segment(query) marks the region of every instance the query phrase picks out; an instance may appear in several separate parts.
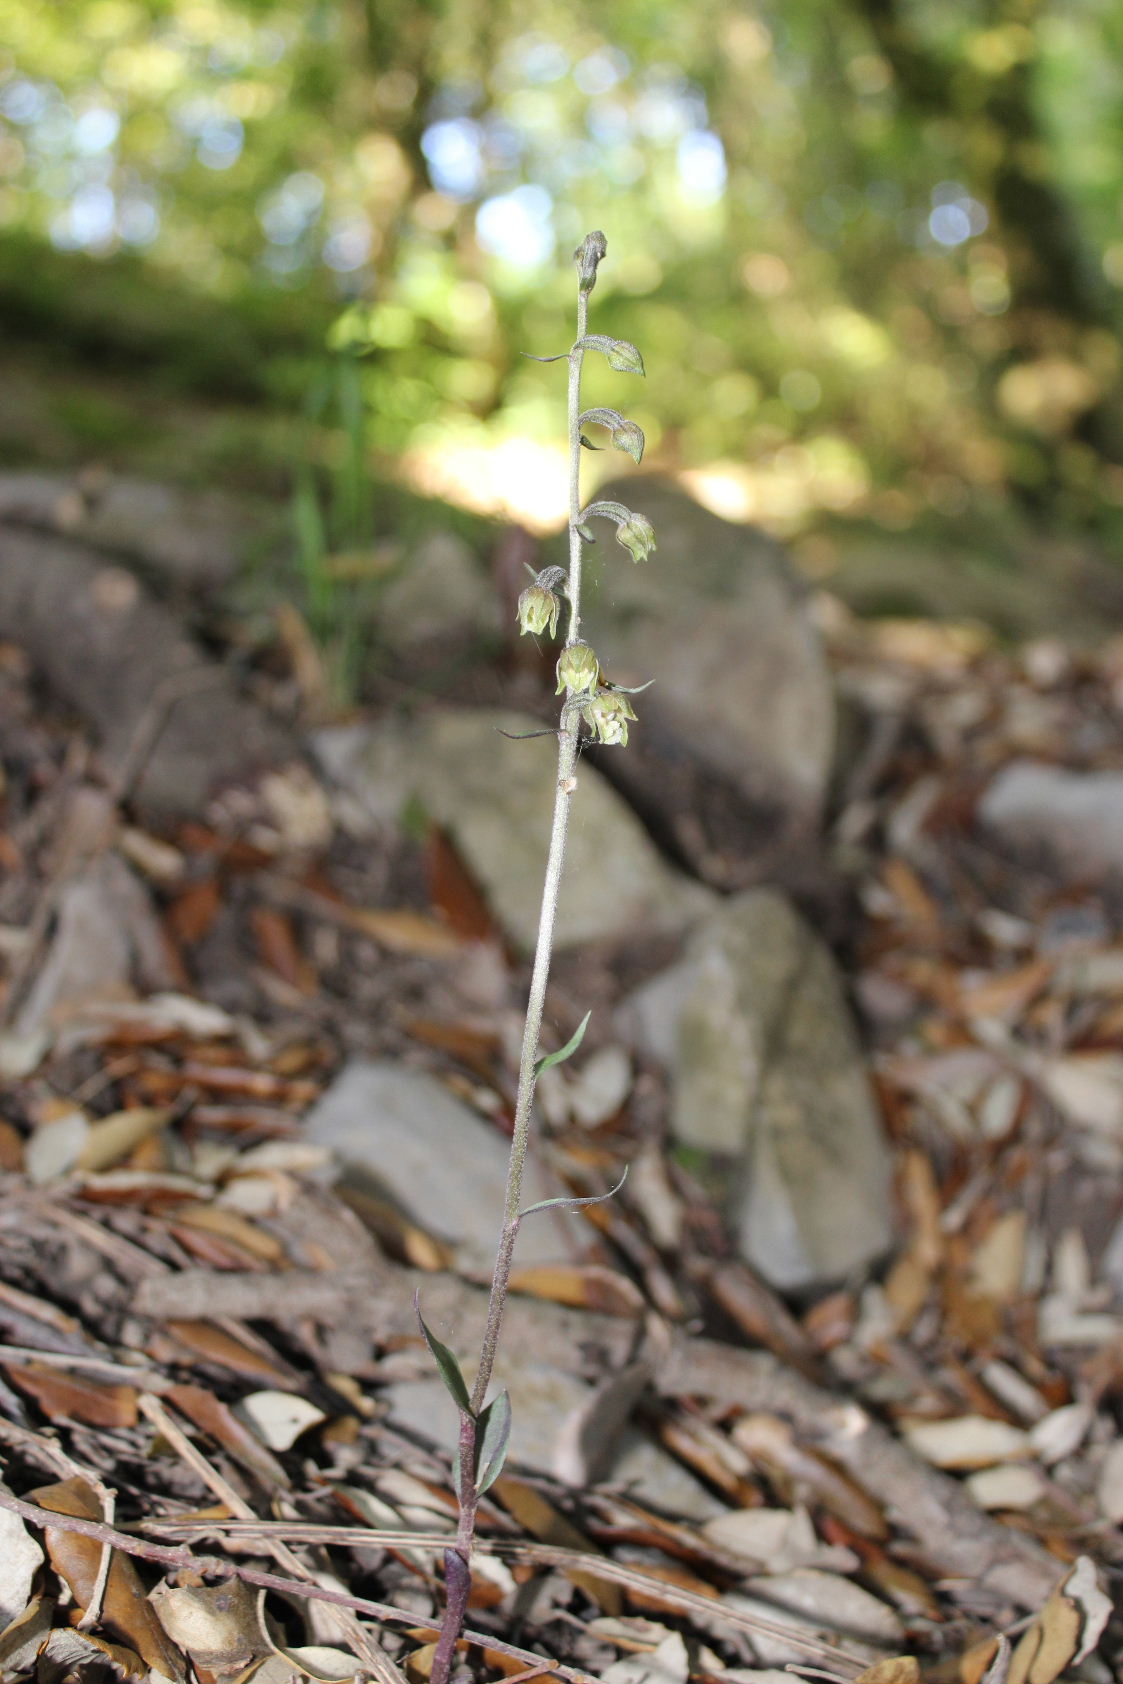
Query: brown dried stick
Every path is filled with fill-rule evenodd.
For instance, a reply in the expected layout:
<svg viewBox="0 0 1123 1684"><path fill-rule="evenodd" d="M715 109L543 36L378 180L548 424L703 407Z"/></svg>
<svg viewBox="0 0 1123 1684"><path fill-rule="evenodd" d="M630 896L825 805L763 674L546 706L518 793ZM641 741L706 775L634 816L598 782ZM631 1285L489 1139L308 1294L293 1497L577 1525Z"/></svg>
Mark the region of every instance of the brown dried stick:
<svg viewBox="0 0 1123 1684"><path fill-rule="evenodd" d="M138 1396L138 1407L183 1459L238 1518L247 1521L256 1519L251 1508L216 1469L212 1468L158 1398L149 1393ZM340 1618L348 1640L382 1684L405 1684L405 1677L348 1609ZM272 1538L266 1540L266 1548L282 1566L299 1579L314 1581L313 1573L292 1551L283 1540Z"/></svg>
<svg viewBox="0 0 1123 1684"><path fill-rule="evenodd" d="M655 1391L666 1397L690 1396L786 1417L804 1439L836 1460L883 1506L893 1525L922 1544L927 1557L943 1575L979 1582L1023 1609L1039 1608L1060 1577L1058 1563L1043 1547L979 1509L959 1482L925 1463L858 1403L813 1383L764 1350L746 1350L673 1330L650 1350ZM146 1315L187 1316L218 1313L251 1319L289 1319L295 1308L330 1325L362 1322L377 1340L416 1335L410 1307L416 1287L423 1287L428 1323L463 1356L483 1334L487 1294L450 1274L426 1274L381 1261L376 1277L295 1270L276 1276L190 1270L141 1283L136 1306ZM538 1362L579 1372L617 1369L635 1358L635 1321L566 1308L543 1301L512 1298L507 1308L509 1335L529 1364Z"/></svg>
<svg viewBox="0 0 1123 1684"><path fill-rule="evenodd" d="M248 1568L221 1557L196 1555L186 1548L149 1543L95 1521L65 1515L33 1505L0 1489L0 1507L10 1510L37 1527L81 1533L132 1556L174 1569L190 1571L208 1577L235 1578L264 1589L309 1600L315 1600L391 1623L438 1632L440 1623L389 1605L331 1590L308 1581L294 1580ZM465 1629L464 1640L518 1660L535 1669L546 1665L551 1673L573 1684L598 1684L594 1678L579 1669L544 1662L542 1658L487 1634Z"/></svg>

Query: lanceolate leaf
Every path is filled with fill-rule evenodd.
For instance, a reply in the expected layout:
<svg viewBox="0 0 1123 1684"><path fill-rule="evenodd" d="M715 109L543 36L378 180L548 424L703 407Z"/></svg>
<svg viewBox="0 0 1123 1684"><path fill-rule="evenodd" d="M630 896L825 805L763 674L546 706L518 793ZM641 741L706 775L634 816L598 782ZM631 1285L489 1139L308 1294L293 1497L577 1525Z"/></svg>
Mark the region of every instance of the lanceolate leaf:
<svg viewBox="0 0 1123 1684"><path fill-rule="evenodd" d="M561 1196L537 1202L519 1212L519 1221L528 1216L549 1208L558 1207L572 1209L581 1208L605 1202L617 1194L626 1181L628 1170L626 1165L619 1182L607 1192L601 1195L582 1197Z"/></svg>
<svg viewBox="0 0 1123 1684"><path fill-rule="evenodd" d="M535 1080L547 1069L560 1064L568 1059L579 1048L591 1016L590 1010L585 1015L571 1039L560 1049L537 1060L535 1066Z"/></svg>
<svg viewBox="0 0 1123 1684"><path fill-rule="evenodd" d="M418 1292L414 1299L416 1313L422 1334L435 1361L444 1385L460 1409L470 1410L470 1395L457 1359L451 1350L435 1337L422 1317L420 1310L420 1297Z"/></svg>
<svg viewBox="0 0 1123 1684"><path fill-rule="evenodd" d="M512 1419L511 1403L508 1392L504 1390L485 1407L478 1418L477 1437L477 1466L476 1489L482 1495L500 1475L508 1452Z"/></svg>
<svg viewBox="0 0 1123 1684"><path fill-rule="evenodd" d="M610 367L618 372L630 372L645 376L645 370L640 352L629 342L602 335L588 335L576 342L574 350L598 350L605 354Z"/></svg>
<svg viewBox="0 0 1123 1684"><path fill-rule="evenodd" d="M594 408L583 413L579 418L579 426L592 421L609 429L614 447L631 455L638 465L642 459L645 441L643 432L638 425L615 410L606 408Z"/></svg>

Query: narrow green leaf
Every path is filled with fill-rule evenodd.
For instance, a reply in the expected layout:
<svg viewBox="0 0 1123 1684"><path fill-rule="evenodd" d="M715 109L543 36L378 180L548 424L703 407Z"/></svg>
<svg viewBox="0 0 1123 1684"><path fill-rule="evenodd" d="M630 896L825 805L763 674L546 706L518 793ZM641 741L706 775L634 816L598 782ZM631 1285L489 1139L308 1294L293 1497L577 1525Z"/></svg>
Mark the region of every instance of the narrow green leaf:
<svg viewBox="0 0 1123 1684"><path fill-rule="evenodd" d="M579 437L579 442L582 447L591 451L600 451L602 447L597 446L591 442L587 436L582 433Z"/></svg>
<svg viewBox="0 0 1123 1684"><path fill-rule="evenodd" d="M626 1165L619 1182L611 1189L602 1195L583 1197L562 1196L537 1202L519 1212L519 1220L543 1210L556 1207L573 1209L586 1207L604 1202L613 1197L618 1193L626 1181L628 1170Z"/></svg>
<svg viewBox="0 0 1123 1684"><path fill-rule="evenodd" d="M534 354L523 352L522 355L530 360L546 364L555 362L561 360L568 360L570 353L564 353L551 356L538 356Z"/></svg>
<svg viewBox="0 0 1123 1684"><path fill-rule="evenodd" d="M596 540L595 534L587 524L576 524L575 529L579 537L586 543L591 544L595 544Z"/></svg>
<svg viewBox="0 0 1123 1684"><path fill-rule="evenodd" d="M414 1300L415 1310L422 1334L435 1361L444 1385L459 1408L470 1411L470 1395L457 1358L449 1348L436 1338L421 1316L419 1291Z"/></svg>
<svg viewBox="0 0 1123 1684"><path fill-rule="evenodd" d="M512 1419L511 1403L508 1392L504 1390L485 1407L478 1419L477 1442L477 1465L476 1488L479 1494L485 1492L499 1476L505 1463L509 1447Z"/></svg>
<svg viewBox="0 0 1123 1684"><path fill-rule="evenodd" d="M535 1080L547 1069L560 1064L568 1059L579 1047L583 1039L591 1014L591 1009L585 1015L572 1037L561 1049L543 1056L535 1062Z"/></svg>

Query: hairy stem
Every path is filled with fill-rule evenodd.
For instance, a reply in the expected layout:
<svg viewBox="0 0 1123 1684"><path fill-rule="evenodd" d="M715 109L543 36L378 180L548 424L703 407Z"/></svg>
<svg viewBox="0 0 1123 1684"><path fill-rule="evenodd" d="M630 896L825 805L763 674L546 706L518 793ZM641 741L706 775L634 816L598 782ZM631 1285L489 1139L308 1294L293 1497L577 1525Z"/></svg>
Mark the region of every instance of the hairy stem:
<svg viewBox="0 0 1123 1684"><path fill-rule="evenodd" d="M478 1501L474 1470L476 1427L491 1381L509 1288L512 1257L521 1219L522 1193L536 1076L535 1072L564 860L570 801L574 791L580 715L568 694L560 715L555 803L521 1052L513 1132L508 1165L503 1222L491 1284L484 1337L468 1413L461 1416L459 1518L456 1546L445 1554L446 1608L431 1670L431 1684L446 1684L467 1612L470 1583L470 1561ZM582 544L577 528L580 511L580 387L584 351L579 346L587 331L588 292L581 290L578 297L576 345L569 355L568 392L570 561L567 586L570 613L566 644L578 641Z"/></svg>

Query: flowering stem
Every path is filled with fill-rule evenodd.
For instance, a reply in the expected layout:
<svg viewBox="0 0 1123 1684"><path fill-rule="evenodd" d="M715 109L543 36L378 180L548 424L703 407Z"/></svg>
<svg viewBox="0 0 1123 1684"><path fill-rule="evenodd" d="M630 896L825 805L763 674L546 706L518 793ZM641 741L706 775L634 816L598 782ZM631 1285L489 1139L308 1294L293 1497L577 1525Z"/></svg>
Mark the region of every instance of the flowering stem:
<svg viewBox="0 0 1123 1684"><path fill-rule="evenodd" d="M459 1520L456 1544L445 1555L446 1609L430 1673L431 1684L446 1684L467 1612L470 1583L470 1562L478 1502L475 1474L477 1422L490 1386L509 1289L512 1256L519 1228L540 1033L552 953L557 906L563 870L570 802L574 791L581 707L568 692L560 714L554 810L522 1043L513 1132L508 1163L503 1222L491 1284L484 1337L469 1410L461 1410ZM580 515L580 388L588 312L588 287L581 283L578 297L576 342L568 357L569 513L570 560L566 590L569 604L567 646L578 640L582 553L582 540L577 529Z"/></svg>

